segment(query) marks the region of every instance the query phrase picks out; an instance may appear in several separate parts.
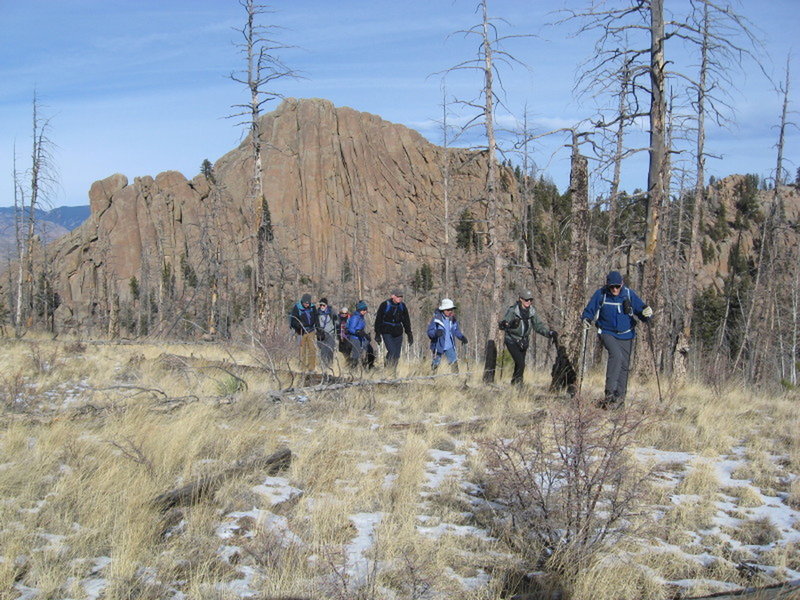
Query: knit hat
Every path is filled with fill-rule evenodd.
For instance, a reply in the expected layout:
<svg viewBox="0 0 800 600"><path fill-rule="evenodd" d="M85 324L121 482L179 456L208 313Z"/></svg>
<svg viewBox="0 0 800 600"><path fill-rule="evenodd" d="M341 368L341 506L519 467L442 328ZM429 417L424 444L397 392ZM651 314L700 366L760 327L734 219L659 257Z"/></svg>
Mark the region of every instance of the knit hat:
<svg viewBox="0 0 800 600"><path fill-rule="evenodd" d="M326 297L322 297L318 299L318 304L322 304L329 305L328 301Z"/></svg>
<svg viewBox="0 0 800 600"><path fill-rule="evenodd" d="M341 307L339 311L339 315L349 315L349 311L348 307L344 306L345 307Z"/></svg>
<svg viewBox="0 0 800 600"><path fill-rule="evenodd" d="M398 297L404 297L404 291L400 288L394 288L396 289L392 290L391 295Z"/></svg>
<svg viewBox="0 0 800 600"><path fill-rule="evenodd" d="M310 294L306 293L302 295L301 300L300 299L301 304L305 303L309 303L310 304L312 300L312 296Z"/></svg>
<svg viewBox="0 0 800 600"><path fill-rule="evenodd" d="M606 278L606 285L612 286L613 285L623 285L623 278L621 274L617 271L610 271Z"/></svg>
<svg viewBox="0 0 800 600"><path fill-rule="evenodd" d="M358 311L363 310L367 310L368 308L367 304L364 300L360 300L356 305L355 309Z"/></svg>

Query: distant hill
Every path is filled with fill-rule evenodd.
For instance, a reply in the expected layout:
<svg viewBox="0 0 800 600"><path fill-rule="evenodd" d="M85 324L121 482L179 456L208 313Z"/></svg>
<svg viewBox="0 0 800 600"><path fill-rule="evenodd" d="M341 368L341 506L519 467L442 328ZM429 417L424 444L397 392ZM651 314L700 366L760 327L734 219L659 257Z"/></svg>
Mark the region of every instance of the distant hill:
<svg viewBox="0 0 800 600"><path fill-rule="evenodd" d="M68 231L72 231L84 222L90 215L90 209L89 205L83 205L81 206L66 206L58 207L48 211L44 211L39 209L35 211L37 221L42 222L52 223L60 226ZM13 222L15 207L0 207L0 218Z"/></svg>
<svg viewBox="0 0 800 600"><path fill-rule="evenodd" d="M68 206L58 207L48 211L35 210L37 224L36 228L37 234L47 242L54 241L80 226L90 216L90 208L87 204L83 206ZM0 265L16 254L15 207L0 207Z"/></svg>

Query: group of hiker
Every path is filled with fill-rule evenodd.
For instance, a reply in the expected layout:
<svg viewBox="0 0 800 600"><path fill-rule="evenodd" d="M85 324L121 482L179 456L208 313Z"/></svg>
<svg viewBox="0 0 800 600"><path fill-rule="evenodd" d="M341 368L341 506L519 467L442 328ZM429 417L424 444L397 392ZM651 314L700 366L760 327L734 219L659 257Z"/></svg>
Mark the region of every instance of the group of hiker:
<svg viewBox="0 0 800 600"><path fill-rule="evenodd" d="M330 369L336 349L345 356L351 368L374 368L376 356L367 322L368 304L363 299L357 302L351 314L346 306L335 312L324 296L313 304L311 295L305 293L290 312L290 325L299 339L301 368L312 372L316 366L316 353L318 349L322 368ZM604 395L601 405L605 408L621 407L626 395L630 360L637 321L648 322L654 312L634 291L625 285L621 273L612 270L606 277L605 284L594 292L581 315L586 330L596 329L600 341L608 354ZM514 364L511 384L523 383L525 362L531 331L551 339L557 338L558 333L544 324L533 307L534 295L531 290L521 290L516 302L507 308L497 326L504 332L504 344ZM396 370L405 337L410 347L414 342L410 317L402 289L396 288L378 307L373 324L374 341L386 349L385 366ZM434 372L445 358L454 372L458 371L457 341L464 345L468 343L456 317L456 305L452 299L443 297L429 322L426 331L432 358L431 367Z"/></svg>

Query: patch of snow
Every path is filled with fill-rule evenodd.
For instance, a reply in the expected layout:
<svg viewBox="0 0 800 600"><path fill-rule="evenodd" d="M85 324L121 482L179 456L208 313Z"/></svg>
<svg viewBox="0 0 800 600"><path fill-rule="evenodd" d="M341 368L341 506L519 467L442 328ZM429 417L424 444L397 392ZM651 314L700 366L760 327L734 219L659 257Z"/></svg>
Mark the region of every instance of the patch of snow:
<svg viewBox="0 0 800 600"><path fill-rule="evenodd" d="M366 551L372 547L376 528L380 523L383 517L383 512L375 513L357 513L349 517L356 529L356 537L345 547L345 553L347 564L347 575L356 587L360 587L366 583L370 572L370 566L369 561L365 556Z"/></svg>
<svg viewBox="0 0 800 600"><path fill-rule="evenodd" d="M278 504L302 495L302 490L291 486L288 479L284 477L270 477L265 478L262 484L253 487L252 490L256 493L267 497L272 505Z"/></svg>

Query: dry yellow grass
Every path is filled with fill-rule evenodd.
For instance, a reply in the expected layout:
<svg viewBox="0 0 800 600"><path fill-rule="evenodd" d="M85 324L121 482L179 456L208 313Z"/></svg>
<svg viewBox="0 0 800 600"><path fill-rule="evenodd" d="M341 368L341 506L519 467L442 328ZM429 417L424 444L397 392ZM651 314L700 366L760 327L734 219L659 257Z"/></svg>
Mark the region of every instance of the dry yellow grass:
<svg viewBox="0 0 800 600"><path fill-rule="evenodd" d="M0 554L0 590L19 583L36 589L42 597L84 597L82 583L98 565L108 564L94 576L106 578L105 598L159 598L176 588L191 598L225 598L233 595L220 586L254 573L246 585L263 595L340 595L358 586L357 572L401 598L425 591L437 598L496 600L509 594L501 589L504 572L532 557L519 557L505 539L488 539L487 506L479 490L467 495L462 484L481 485L486 469L476 442L483 437L513 437L521 420L565 400L541 398L547 391L547 372L533 369L524 388L512 390L505 381L490 388L480 385L479 374L420 381L394 389L374 387L310 394L307 402L271 402L266 392L293 384L290 376L277 371L230 371L211 362L256 366L269 364L262 351L214 345L101 343L41 340L2 340L0 371L5 374L0 439ZM655 485L647 500L667 513L654 527L664 539L692 546L692 532L710 525L719 482L711 465L716 457L746 440L749 473L757 487L791 471L800 453L789 432L798 419L787 400L749 397L734 391L724 400L692 385L673 393L676 407L632 402L633 409L653 412L655 424L642 432L641 445L697 453L677 490ZM704 576L732 577L728 563L720 562L711 573L693 570L692 561L653 553L622 564L601 560L569 585L577 597L662 599L666 592L657 577ZM254 490L267 475L246 470L223 482L196 503L165 515L152 501L158 494L230 467L238 461L269 454L283 446L293 450L293 462L278 478L302 493L278 507L269 495ZM763 414L782 422L776 433L789 460L781 467L757 440L768 431ZM737 497L740 508L755 506L756 491L739 486L722 490ZM797 549L776 550L774 560L786 569L797 563ZM441 425L485 418L482 429L449 431ZM427 364L401 364L399 376L427 375ZM595 371L583 385L588 396L602 389L602 374ZM634 384L631 397L654 397L652 389ZM669 507L669 493L699 496ZM220 538L220 526L238 523L232 538ZM799 496L796 479L790 490L790 503ZM239 548L228 557L220 550L226 546ZM740 536L756 535L743 524ZM472 590L464 589L464 579L475 582Z"/></svg>

